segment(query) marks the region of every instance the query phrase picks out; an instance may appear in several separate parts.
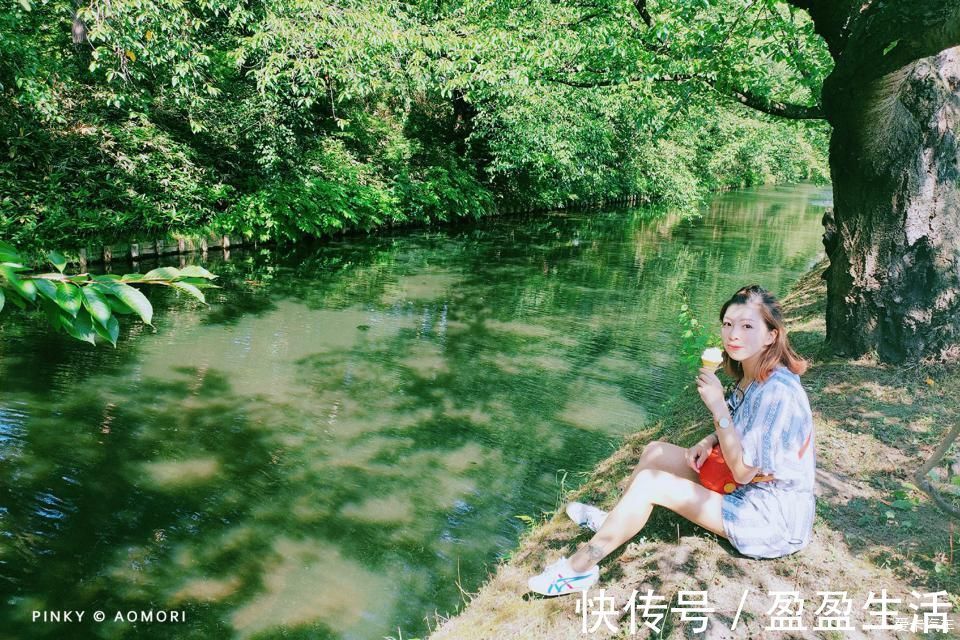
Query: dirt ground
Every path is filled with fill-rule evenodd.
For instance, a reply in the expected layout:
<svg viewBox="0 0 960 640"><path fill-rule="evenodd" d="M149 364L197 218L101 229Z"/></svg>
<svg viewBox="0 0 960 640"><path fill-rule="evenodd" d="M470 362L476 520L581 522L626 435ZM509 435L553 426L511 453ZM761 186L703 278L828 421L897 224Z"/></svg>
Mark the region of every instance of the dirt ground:
<svg viewBox="0 0 960 640"><path fill-rule="evenodd" d="M613 638L958 638L960 618L960 571L954 557L955 525L911 484L913 475L960 416L960 366L927 364L897 367L878 364L875 359L846 360L823 355L825 286L821 278L823 262L801 279L783 302L792 343L813 365L802 379L814 411L818 461L818 503L813 542L799 554L775 560L754 560L738 555L727 542L659 508L639 535L601 562L600 583L584 597L543 598L527 592L525 580L562 555L568 555L590 538L561 512L550 514L521 540L515 553L498 567L477 594L464 594L464 610L449 619L438 617L430 640ZM709 419L691 383L666 417L644 432L633 435L569 498L611 507L620 495L618 483L628 476L644 445L653 438L689 445L710 431ZM634 591L663 597L655 603L677 608L680 591L706 591L710 611L703 631L695 620L684 621L680 612L668 611L655 631L646 625L640 600L632 623L629 604ZM909 629L916 615L922 632L928 592L947 591L939 600L949 604L950 632L918 633ZM841 592L850 603L848 630L816 629L829 625L827 609L819 612L826 591ZM905 624L906 630L870 629L869 625L882 626L882 589L889 596L886 608ZM796 592L803 599L801 612L796 600L776 609L777 592ZM960 472L947 470L946 463L932 472L945 481ZM837 616L845 617L846 603L841 602Z"/></svg>

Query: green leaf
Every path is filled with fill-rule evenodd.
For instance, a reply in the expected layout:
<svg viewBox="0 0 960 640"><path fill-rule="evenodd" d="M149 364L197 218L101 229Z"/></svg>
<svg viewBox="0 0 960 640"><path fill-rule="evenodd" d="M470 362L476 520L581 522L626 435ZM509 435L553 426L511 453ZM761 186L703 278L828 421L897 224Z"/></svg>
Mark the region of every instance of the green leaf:
<svg viewBox="0 0 960 640"><path fill-rule="evenodd" d="M890 506L897 509L904 510L912 510L913 504L908 500L900 499L892 502Z"/></svg>
<svg viewBox="0 0 960 640"><path fill-rule="evenodd" d="M2 289L0 289L0 312L3 309L5 301L5 295Z"/></svg>
<svg viewBox="0 0 960 640"><path fill-rule="evenodd" d="M82 305L83 299L83 295L80 287L64 282L56 282L55 284L57 291L55 301L59 307L71 315L71 317L75 317Z"/></svg>
<svg viewBox="0 0 960 640"><path fill-rule="evenodd" d="M57 291L54 283L46 279L40 278L32 281L36 288L37 292L46 298L52 301L55 301L57 296Z"/></svg>
<svg viewBox="0 0 960 640"><path fill-rule="evenodd" d="M90 316L84 309L78 313L76 318L71 319L61 315L62 326L68 334L76 339L87 342L93 345L96 344L95 338L96 334L93 328L93 323Z"/></svg>
<svg viewBox="0 0 960 640"><path fill-rule="evenodd" d="M119 323L116 318L111 315L105 327L103 327L98 323L93 323L93 328L97 335L111 343L115 348L119 334Z"/></svg>
<svg viewBox="0 0 960 640"><path fill-rule="evenodd" d="M194 278L214 279L218 277L201 267L194 265L189 265L180 271L180 276L184 278L190 277Z"/></svg>
<svg viewBox="0 0 960 640"><path fill-rule="evenodd" d="M8 298L8 301L13 303L17 307L22 310L26 309L26 305L27 303L23 300L21 296L17 295Z"/></svg>
<svg viewBox="0 0 960 640"><path fill-rule="evenodd" d="M37 291L36 286L32 280L21 280L10 266L0 266L0 274L6 279L13 289L25 299L31 302L35 301Z"/></svg>
<svg viewBox="0 0 960 640"><path fill-rule="evenodd" d="M153 280L172 280L180 276L182 272L178 269L173 267L162 267L149 271L139 279L144 281Z"/></svg>
<svg viewBox="0 0 960 640"><path fill-rule="evenodd" d="M206 304L204 294L195 286L191 284L183 282L174 282L170 285L177 289L184 291L197 299L202 303Z"/></svg>
<svg viewBox="0 0 960 640"><path fill-rule="evenodd" d="M23 7L25 11L29 11L28 12L32 10L32 6L29 0L19 0L19 4Z"/></svg>
<svg viewBox="0 0 960 640"><path fill-rule="evenodd" d="M898 46L900 40L898 39L888 44L883 50L882 55L886 56L888 53Z"/></svg>
<svg viewBox="0 0 960 640"><path fill-rule="evenodd" d="M205 288L221 288L213 284L208 280L204 278L196 277L190 277L188 278L180 278L176 281L178 282L190 284L202 289Z"/></svg>
<svg viewBox="0 0 960 640"><path fill-rule="evenodd" d="M100 326L106 327L112 314L111 308L104 297L96 287L96 285L84 287L82 291L83 297L83 305Z"/></svg>
<svg viewBox="0 0 960 640"><path fill-rule="evenodd" d="M56 304L48 300L41 300L41 306L47 316L48 322L51 325L58 331L62 328L62 323L65 321L72 322L72 318L68 318Z"/></svg>
<svg viewBox="0 0 960 640"><path fill-rule="evenodd" d="M0 241L0 263L10 262L17 263L21 263L21 257L15 247L3 241Z"/></svg>
<svg viewBox="0 0 960 640"><path fill-rule="evenodd" d="M138 290L128 285L116 282L112 283L101 283L100 287L107 292L116 297L136 312L146 324L151 325L153 311L152 306L148 299Z"/></svg>
<svg viewBox="0 0 960 640"><path fill-rule="evenodd" d="M112 296L107 296L106 299L113 312L116 314L124 315L136 313L134 310L122 301Z"/></svg>
<svg viewBox="0 0 960 640"><path fill-rule="evenodd" d="M56 251L50 251L47 255L48 259L55 268L62 274L67 264L67 259L63 255Z"/></svg>

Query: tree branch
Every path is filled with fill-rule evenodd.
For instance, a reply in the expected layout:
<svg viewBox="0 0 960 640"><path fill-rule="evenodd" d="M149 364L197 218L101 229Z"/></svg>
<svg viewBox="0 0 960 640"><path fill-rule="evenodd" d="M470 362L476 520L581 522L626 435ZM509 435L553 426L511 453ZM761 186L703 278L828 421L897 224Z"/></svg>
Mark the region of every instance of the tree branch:
<svg viewBox="0 0 960 640"><path fill-rule="evenodd" d="M646 6L646 0L634 0L634 6L643 21L647 27L652 27L652 18Z"/></svg>
<svg viewBox="0 0 960 640"><path fill-rule="evenodd" d="M728 93L718 90L721 95L728 95L742 104L758 111L782 118L794 120L815 120L824 119L825 115L821 105L808 106L769 100L756 95L746 90L730 89Z"/></svg>
<svg viewBox="0 0 960 640"><path fill-rule="evenodd" d="M643 76L623 79L615 78L605 78L589 80L582 80L557 76L543 76L543 80L580 89L599 89L605 87L614 87L643 82L687 82L691 80L702 82L722 96L733 99L741 104L757 111L789 120L822 120L826 117L823 112L823 107L819 104L813 106L768 100L743 89L729 89L725 91L717 88L716 83L702 76L690 74L675 74L659 76Z"/></svg>
<svg viewBox="0 0 960 640"><path fill-rule="evenodd" d="M698 75L682 74L649 77L645 76L622 79L608 78L585 80L555 76L544 76L542 80L576 88L587 89L619 86L644 82L676 82L699 81L709 86L722 96L735 100L743 105L772 116L793 120L815 120L824 119L825 115L821 105L803 105L769 100L753 94L747 90L732 88L725 90L719 89L714 81Z"/></svg>
<svg viewBox="0 0 960 640"><path fill-rule="evenodd" d="M925 493L934 500L939 507L949 516L960 519L960 511L944 499L928 480L927 475L930 471L944 456L960 433L960 424L956 424L948 433L934 452L914 475L915 484Z"/></svg>
<svg viewBox="0 0 960 640"><path fill-rule="evenodd" d="M937 55L947 49L960 45L960 3L940 0L912 0L907 3L874 3L854 19L847 45L848 53L857 55L843 56L848 63L842 66L855 78L864 74L877 78L899 69L919 59Z"/></svg>
<svg viewBox="0 0 960 640"><path fill-rule="evenodd" d="M600 10L585 14L573 22L565 25L565 28L572 29L581 25L589 21L609 14L609 10Z"/></svg>
<svg viewBox="0 0 960 640"><path fill-rule="evenodd" d="M851 19L856 15L865 0L784 0L790 5L805 11L810 15L813 21L815 30L825 41L834 60L839 58L844 49ZM868 4L873 0L866 0Z"/></svg>
<svg viewBox="0 0 960 640"><path fill-rule="evenodd" d="M643 82L681 82L696 79L694 75L667 75L665 76L647 77L647 76L623 79L613 79L611 78L585 81L551 76L544 76L543 80L572 87L586 89L628 85Z"/></svg>

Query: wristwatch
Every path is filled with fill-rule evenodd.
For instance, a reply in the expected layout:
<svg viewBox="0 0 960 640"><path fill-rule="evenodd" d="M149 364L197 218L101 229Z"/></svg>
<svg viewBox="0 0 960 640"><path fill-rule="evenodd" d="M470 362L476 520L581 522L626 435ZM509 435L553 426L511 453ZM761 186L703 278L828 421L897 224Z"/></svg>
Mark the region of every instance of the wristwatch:
<svg viewBox="0 0 960 640"><path fill-rule="evenodd" d="M722 429L726 429L730 427L732 423L729 417L723 415L718 421L718 428Z"/></svg>

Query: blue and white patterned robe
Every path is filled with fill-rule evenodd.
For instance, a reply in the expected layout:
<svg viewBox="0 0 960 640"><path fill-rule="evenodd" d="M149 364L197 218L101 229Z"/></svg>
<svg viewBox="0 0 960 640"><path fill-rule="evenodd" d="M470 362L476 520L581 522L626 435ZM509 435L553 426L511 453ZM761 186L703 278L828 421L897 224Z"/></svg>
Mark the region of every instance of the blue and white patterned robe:
<svg viewBox="0 0 960 640"><path fill-rule="evenodd" d="M782 366L775 369L765 382L751 384L733 415L733 424L741 438L744 464L760 467L760 474L773 474L775 481L748 484L724 496L722 512L724 529L730 542L743 555L758 558L772 558L791 554L805 547L811 541L815 507L814 489L815 473L814 430L809 401L798 376Z"/></svg>

